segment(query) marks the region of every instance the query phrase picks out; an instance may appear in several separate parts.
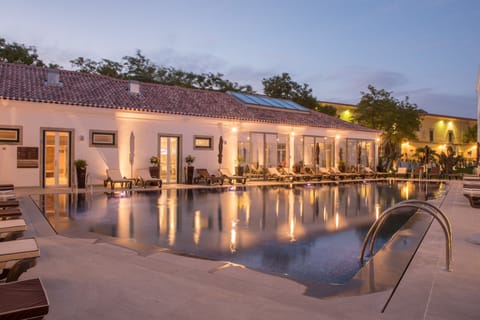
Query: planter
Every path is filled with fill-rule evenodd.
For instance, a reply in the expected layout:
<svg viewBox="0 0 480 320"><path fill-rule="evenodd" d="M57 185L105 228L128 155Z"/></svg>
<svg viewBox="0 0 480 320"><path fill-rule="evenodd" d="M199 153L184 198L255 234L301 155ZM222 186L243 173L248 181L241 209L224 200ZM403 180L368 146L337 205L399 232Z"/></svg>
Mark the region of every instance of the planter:
<svg viewBox="0 0 480 320"><path fill-rule="evenodd" d="M149 167L149 171L152 178L160 178L160 168L158 167Z"/></svg>
<svg viewBox="0 0 480 320"><path fill-rule="evenodd" d="M235 175L238 176L243 176L244 172L244 167L242 166L239 166L235 167Z"/></svg>
<svg viewBox="0 0 480 320"><path fill-rule="evenodd" d="M186 180L187 184L193 184L194 167L192 166L187 166L186 171Z"/></svg>
<svg viewBox="0 0 480 320"><path fill-rule="evenodd" d="M85 188L86 186L86 168L84 167L78 167L76 168L77 178L77 182L78 188Z"/></svg>

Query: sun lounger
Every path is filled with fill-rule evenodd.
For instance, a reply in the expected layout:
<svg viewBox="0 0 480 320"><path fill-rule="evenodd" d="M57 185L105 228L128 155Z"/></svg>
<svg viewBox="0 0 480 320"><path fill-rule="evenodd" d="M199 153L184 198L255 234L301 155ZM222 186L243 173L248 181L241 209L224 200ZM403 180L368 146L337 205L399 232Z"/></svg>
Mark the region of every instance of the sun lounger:
<svg viewBox="0 0 480 320"><path fill-rule="evenodd" d="M5 201L0 201L0 209L4 208L13 207L18 207L19 205L19 201L17 200L7 200Z"/></svg>
<svg viewBox="0 0 480 320"><path fill-rule="evenodd" d="M231 185L232 183L233 185L233 181L239 182L243 184L247 183L246 182L246 177L242 176L233 176L228 168L221 168L220 167L219 172L221 175L223 180L227 179Z"/></svg>
<svg viewBox="0 0 480 320"><path fill-rule="evenodd" d="M159 178L153 178L150 173L149 169L138 169L137 172L137 177L144 188L148 185L150 184L154 184L157 185L160 189L162 186L162 180Z"/></svg>
<svg viewBox="0 0 480 320"><path fill-rule="evenodd" d="M26 224L24 220L22 219L9 219L7 220L0 220L0 241L13 240L14 240L23 235L23 234L26 229Z"/></svg>
<svg viewBox="0 0 480 320"><path fill-rule="evenodd" d="M22 212L20 208L6 208L2 210L0 210L0 220L10 219L15 218L19 218L22 214Z"/></svg>
<svg viewBox="0 0 480 320"><path fill-rule="evenodd" d="M41 255L36 240L32 238L29 239L21 239L13 241L8 241L0 242L0 279L5 279L5 282L9 282L18 280L18 277L36 264L36 259Z"/></svg>
<svg viewBox="0 0 480 320"><path fill-rule="evenodd" d="M405 167L399 167L397 170L395 177L396 175L396 177L400 177L407 178L408 176L407 168Z"/></svg>
<svg viewBox="0 0 480 320"><path fill-rule="evenodd" d="M0 190L0 201L14 200L16 199L16 195L14 191L12 190Z"/></svg>
<svg viewBox="0 0 480 320"><path fill-rule="evenodd" d="M0 184L0 191L13 191L14 189L14 185L12 184Z"/></svg>
<svg viewBox="0 0 480 320"><path fill-rule="evenodd" d="M293 180L297 180L297 181L301 180L308 181L312 179L314 177L310 174L306 173L297 173L292 170L293 169L287 168L283 168L283 174L289 175L293 177Z"/></svg>
<svg viewBox="0 0 480 320"><path fill-rule="evenodd" d="M121 184L122 188L126 186L130 189L132 188L133 182L136 180L134 179L125 178L121 173L119 169L107 169L106 171L107 175L107 179L103 182L105 187L110 183L112 191L114 188L114 184L117 183Z"/></svg>
<svg viewBox="0 0 480 320"><path fill-rule="evenodd" d="M247 174L246 172L247 177L254 178L262 178L264 177L264 173L262 168L258 168L253 164L248 164L247 167Z"/></svg>
<svg viewBox="0 0 480 320"><path fill-rule="evenodd" d="M352 179L358 176L354 173L349 173L341 172L338 168L334 167L330 167L329 171L330 171L331 176L334 178L344 179L348 178Z"/></svg>
<svg viewBox="0 0 480 320"><path fill-rule="evenodd" d="M194 178L194 183L204 183L209 185L211 184L218 183L222 185L223 183L223 178L219 176L212 175L207 171L209 170L202 168L198 168L200 169L196 169L197 175L198 176Z"/></svg>
<svg viewBox="0 0 480 320"><path fill-rule="evenodd" d="M6 283L0 285L0 319L42 319L49 311L49 302L46 292L40 279L36 278L37 279L31 279Z"/></svg>
<svg viewBox="0 0 480 320"><path fill-rule="evenodd" d="M269 167L271 168L267 168L269 177L270 177L277 180L289 181L293 181L294 178L291 175L285 174L280 173L275 167Z"/></svg>

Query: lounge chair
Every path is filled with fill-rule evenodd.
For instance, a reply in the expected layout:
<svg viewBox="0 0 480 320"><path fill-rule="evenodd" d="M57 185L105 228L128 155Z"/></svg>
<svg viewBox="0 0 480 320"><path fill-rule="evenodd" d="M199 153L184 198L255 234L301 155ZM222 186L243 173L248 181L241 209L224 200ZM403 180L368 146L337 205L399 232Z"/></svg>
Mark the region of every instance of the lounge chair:
<svg viewBox="0 0 480 320"><path fill-rule="evenodd" d="M12 191L14 190L0 190L0 201L15 200L16 198L16 194Z"/></svg>
<svg viewBox="0 0 480 320"><path fill-rule="evenodd" d="M201 168L197 169L196 168L197 175L198 176L194 178L194 183L204 183L209 185L211 184L218 183L221 185L223 184L223 180L224 180L222 177L213 175L209 173L207 169Z"/></svg>
<svg viewBox="0 0 480 320"><path fill-rule="evenodd" d="M273 167L269 167L271 168L267 168L269 177L275 179L279 181L281 180L286 181L290 181L290 182L294 180L293 176L292 176L288 174L284 174L278 171L277 168Z"/></svg>
<svg viewBox="0 0 480 320"><path fill-rule="evenodd" d="M471 206L475 208L480 208L480 181L465 181L463 187L463 195L468 199Z"/></svg>
<svg viewBox="0 0 480 320"><path fill-rule="evenodd" d="M23 272L25 272L36 264L36 259L41 255L36 240L32 238L29 239L21 239L13 241L8 241L0 242L0 279L5 279L6 282L16 281Z"/></svg>
<svg viewBox="0 0 480 320"><path fill-rule="evenodd" d="M314 177L310 174L306 173L297 173L293 170L289 168L282 168L284 174L289 175L293 177L293 179L298 181L301 180L308 181L312 179Z"/></svg>
<svg viewBox="0 0 480 320"><path fill-rule="evenodd" d="M0 306L0 319L42 319L49 311L49 301L44 287L40 279L36 278L37 279L31 279L6 283L0 285L0 295L1 299Z"/></svg>
<svg viewBox="0 0 480 320"><path fill-rule="evenodd" d="M26 229L26 224L24 220L22 219L9 219L7 220L0 220L0 241L13 240L17 239L18 237L22 236Z"/></svg>
<svg viewBox="0 0 480 320"><path fill-rule="evenodd" d="M254 178L262 178L264 177L264 173L262 168L258 168L253 164L248 164L247 167L247 171L246 173L247 177Z"/></svg>
<svg viewBox="0 0 480 320"><path fill-rule="evenodd" d="M337 177L331 173L327 168L323 167L318 167L314 172L313 170L315 169L311 169L313 174L315 174L316 178L321 180L326 179L334 179Z"/></svg>
<svg viewBox="0 0 480 320"><path fill-rule="evenodd" d="M219 172L221 175L223 180L227 179L231 185L232 183L233 185L233 181L239 182L243 184L245 184L247 178L243 176L233 176L228 168L221 168L220 167Z"/></svg>
<svg viewBox="0 0 480 320"><path fill-rule="evenodd" d="M141 184L144 188L148 185L152 184L157 185L160 189L162 186L162 180L159 178L153 178L150 173L150 171L147 167L143 169L137 169L137 178L140 182Z"/></svg>
<svg viewBox="0 0 480 320"><path fill-rule="evenodd" d="M13 207L19 207L19 201L17 200L7 200L3 201L0 201L0 209L4 208Z"/></svg>
<svg viewBox="0 0 480 320"><path fill-rule="evenodd" d="M0 191L13 191L14 189L14 185L12 184L0 184Z"/></svg>
<svg viewBox="0 0 480 320"><path fill-rule="evenodd" d="M330 167L329 170L332 177L342 179L350 178L351 179L355 178L358 175L354 173L349 173L341 172L338 168L334 167Z"/></svg>
<svg viewBox="0 0 480 320"><path fill-rule="evenodd" d="M406 178L408 177L407 167L398 167L397 171L395 176L397 177L401 177Z"/></svg>
<svg viewBox="0 0 480 320"><path fill-rule="evenodd" d="M116 183L120 183L122 188L126 186L130 189L132 188L133 182L136 180L134 179L125 178L121 173L119 169L108 169L106 170L107 178L104 182L104 186L107 187L109 182L111 186L112 191L114 188L114 184Z"/></svg>
<svg viewBox="0 0 480 320"><path fill-rule="evenodd" d="M22 212L20 208L6 208L1 210L0 211L0 220L10 219L15 218L19 218L22 214Z"/></svg>

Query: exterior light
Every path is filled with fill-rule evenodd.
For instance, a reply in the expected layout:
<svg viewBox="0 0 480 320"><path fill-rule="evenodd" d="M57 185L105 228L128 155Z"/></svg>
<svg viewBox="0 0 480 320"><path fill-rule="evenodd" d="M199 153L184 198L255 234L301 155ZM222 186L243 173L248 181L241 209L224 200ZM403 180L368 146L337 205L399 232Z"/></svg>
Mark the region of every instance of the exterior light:
<svg viewBox="0 0 480 320"><path fill-rule="evenodd" d="M238 128L237 127L233 127L232 130L232 132L237 132L238 130Z"/></svg>
<svg viewBox="0 0 480 320"><path fill-rule="evenodd" d="M336 135L335 138L335 139L339 140L337 139L340 139L340 135Z"/></svg>
<svg viewBox="0 0 480 320"><path fill-rule="evenodd" d="M290 134L292 137L295 136L295 132L292 130L290 133Z"/></svg>

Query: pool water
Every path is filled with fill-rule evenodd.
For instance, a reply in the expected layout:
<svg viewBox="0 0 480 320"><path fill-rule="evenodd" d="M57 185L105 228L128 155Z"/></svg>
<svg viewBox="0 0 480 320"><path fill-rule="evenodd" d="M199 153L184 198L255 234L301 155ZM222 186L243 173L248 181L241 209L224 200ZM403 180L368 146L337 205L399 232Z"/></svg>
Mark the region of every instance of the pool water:
<svg viewBox="0 0 480 320"><path fill-rule="evenodd" d="M289 277L295 280L328 283L346 283L360 268L358 260L362 241L369 227L383 210L404 199L422 199L439 197L445 185L407 182L336 185L300 185L210 188L200 189L173 189L150 191L120 191L112 193L76 194L51 194L32 196L51 225L59 234L75 236L98 234L161 247L182 254L234 262L256 270ZM393 215L378 238L377 247L382 246L409 217L404 215Z"/></svg>

